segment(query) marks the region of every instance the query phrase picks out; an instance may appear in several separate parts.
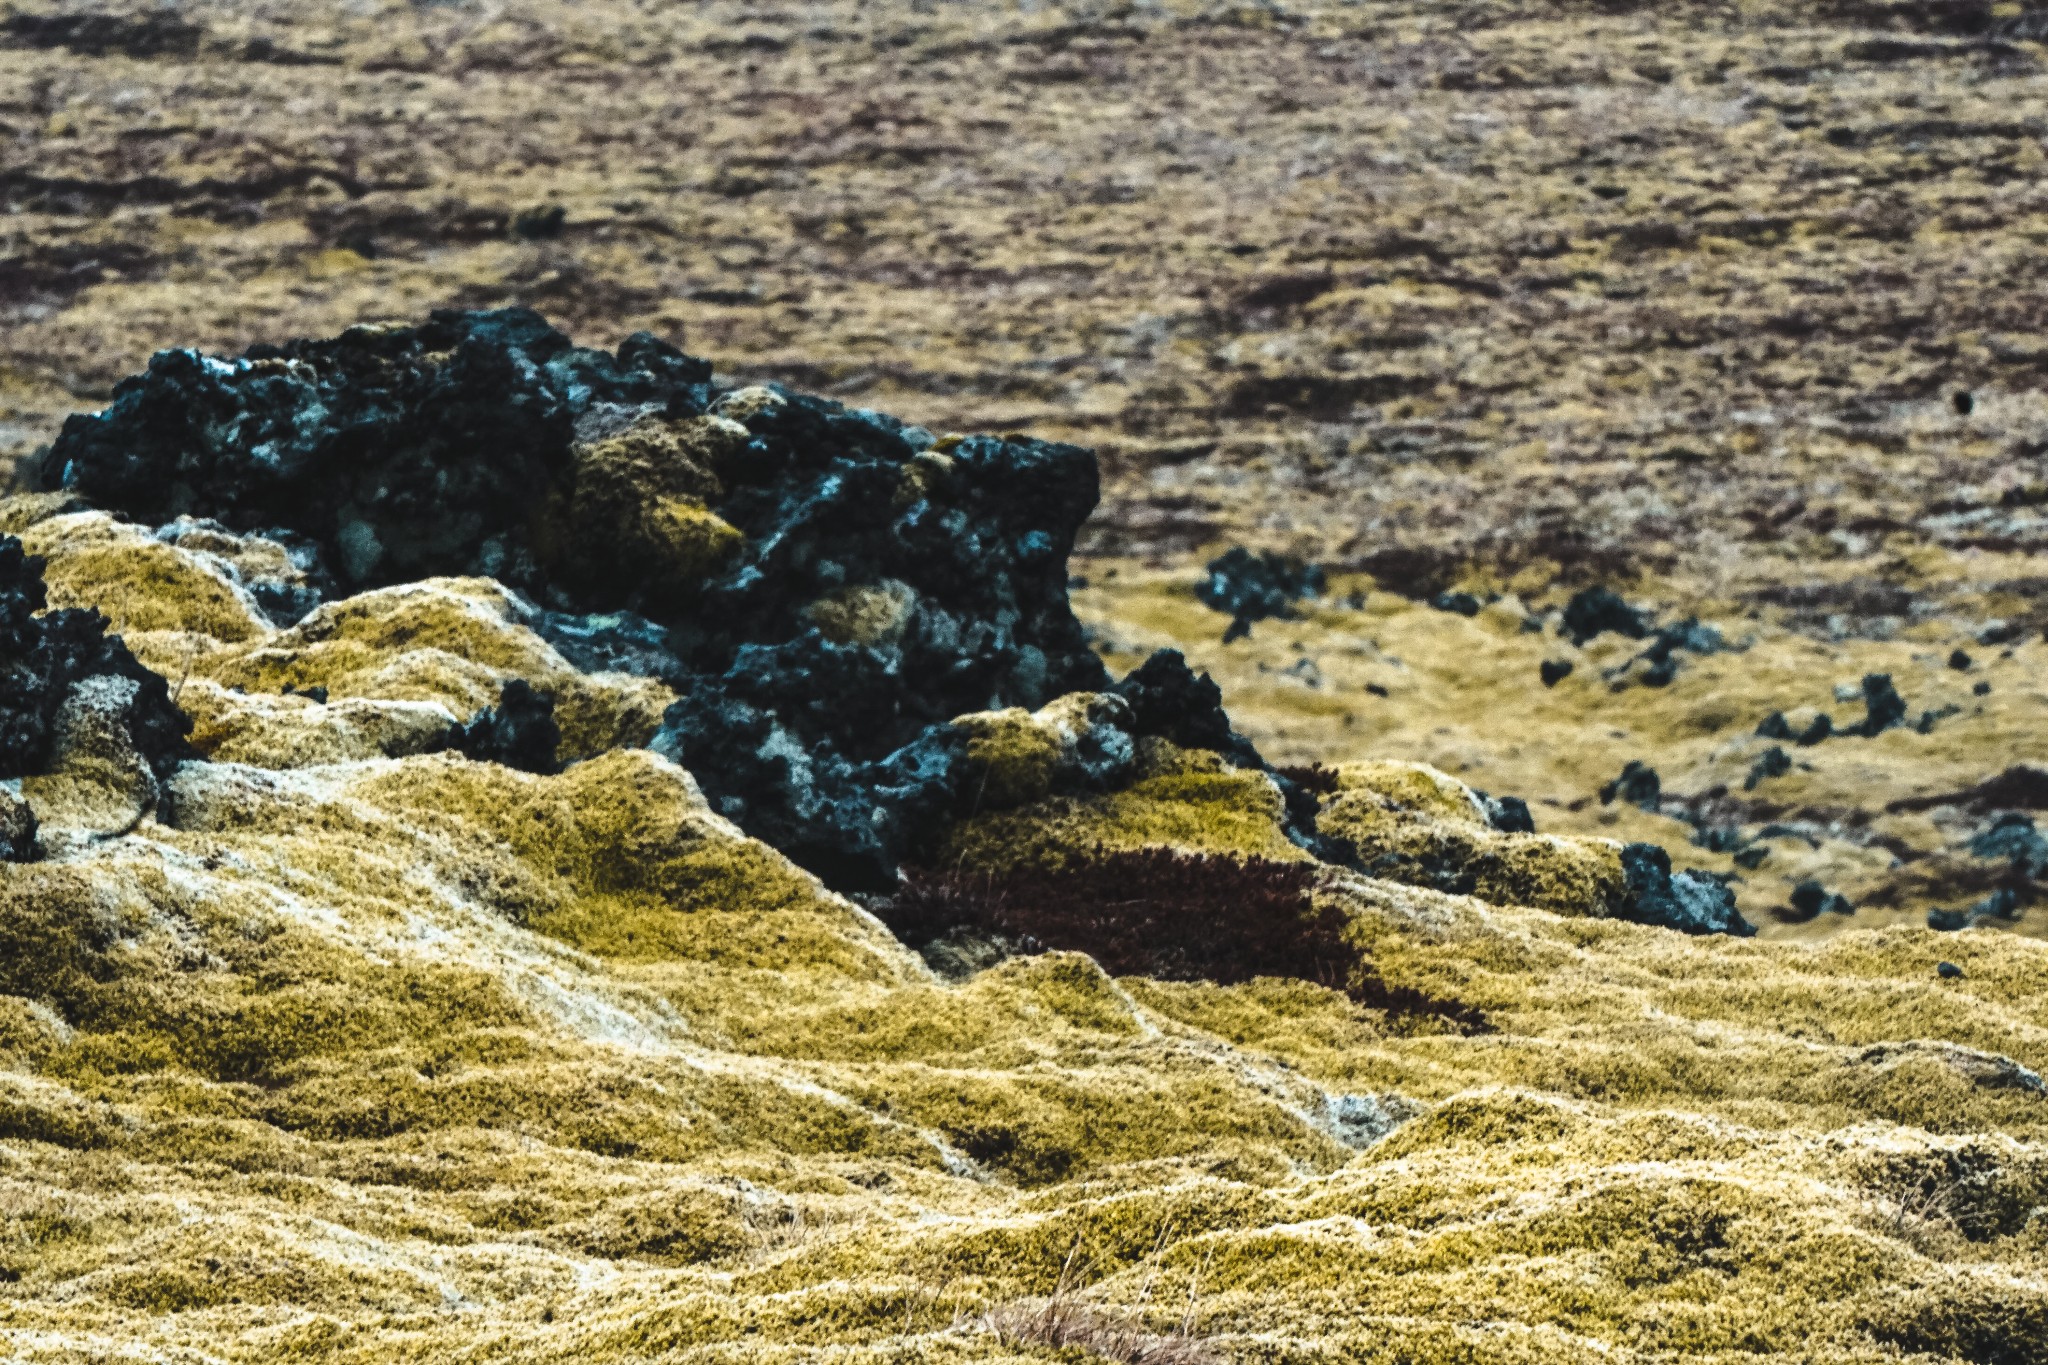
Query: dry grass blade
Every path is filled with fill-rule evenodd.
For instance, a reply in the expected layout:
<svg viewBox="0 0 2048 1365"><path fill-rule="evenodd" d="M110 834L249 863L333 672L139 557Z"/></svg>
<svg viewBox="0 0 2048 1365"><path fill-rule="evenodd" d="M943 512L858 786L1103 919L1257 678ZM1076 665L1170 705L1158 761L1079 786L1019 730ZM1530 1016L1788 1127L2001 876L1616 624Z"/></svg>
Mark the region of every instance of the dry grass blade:
<svg viewBox="0 0 2048 1365"><path fill-rule="evenodd" d="M1041 1346L1055 1349L1074 1348L1121 1365L1221 1365L1222 1357L1213 1344L1195 1335L1197 1281L1190 1283L1187 1309L1175 1330L1164 1334L1151 1332L1132 1314L1081 1302L1075 1291L1086 1264L1077 1265L1081 1245L1077 1242L1067 1257L1052 1296L1000 1306L985 1314L982 1322L1005 1346ZM1149 1279L1144 1295L1151 1293Z"/></svg>
<svg viewBox="0 0 2048 1365"><path fill-rule="evenodd" d="M1211 1342L1176 1331L1164 1335L1147 1331L1140 1322L1121 1313L1084 1304L1070 1297L1057 1295L1046 1300L1007 1305L988 1312L983 1322L1005 1345L1077 1348L1098 1357L1128 1365L1221 1365L1222 1357Z"/></svg>

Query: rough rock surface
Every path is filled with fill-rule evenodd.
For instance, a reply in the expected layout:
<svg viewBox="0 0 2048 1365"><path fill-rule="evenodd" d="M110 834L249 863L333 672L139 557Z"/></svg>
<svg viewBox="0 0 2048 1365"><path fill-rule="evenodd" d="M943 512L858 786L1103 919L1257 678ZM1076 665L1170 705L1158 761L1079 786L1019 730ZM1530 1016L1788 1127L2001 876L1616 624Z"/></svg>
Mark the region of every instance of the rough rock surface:
<svg viewBox="0 0 2048 1365"><path fill-rule="evenodd" d="M1257 620L1293 617L1295 602L1323 591L1327 578L1320 567L1270 551L1254 552L1239 545L1208 563L1196 594L1206 605L1233 618L1225 640L1243 637Z"/></svg>
<svg viewBox="0 0 2048 1365"><path fill-rule="evenodd" d="M155 524L191 515L215 518L240 531L282 527L317 543L325 566L349 587L375 586L441 574L485 573L522 588L542 582L529 529L536 503L572 481L570 449L577 421L598 405L627 409L653 405L689 417L703 411L710 368L646 336L631 337L614 356L574 347L531 311L439 312L423 327L357 327L333 339L254 348L238 359L222 360L190 350L159 351L144 373L123 381L105 412L70 417L42 463L44 486L76 491L98 506Z"/></svg>

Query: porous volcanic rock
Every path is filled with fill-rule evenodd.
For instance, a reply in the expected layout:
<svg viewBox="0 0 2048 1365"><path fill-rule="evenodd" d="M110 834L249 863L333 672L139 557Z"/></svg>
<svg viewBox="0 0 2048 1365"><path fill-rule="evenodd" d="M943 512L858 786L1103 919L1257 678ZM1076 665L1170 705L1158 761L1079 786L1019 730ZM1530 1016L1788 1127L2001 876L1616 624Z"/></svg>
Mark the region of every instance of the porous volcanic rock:
<svg viewBox="0 0 2048 1365"><path fill-rule="evenodd" d="M255 347L230 361L183 349L159 351L143 373L120 382L106 411L70 417L42 462L45 486L74 490L101 507L156 524L189 514L214 518L239 531L286 527L316 542L328 567L349 587L377 586L439 574L484 573L525 589L542 584L531 531L538 500L570 481L575 422L599 406L657 405L685 416L700 414L709 398L709 367L644 334L631 337L612 355L576 347L529 310L437 312L422 327L360 326L333 338Z"/></svg>

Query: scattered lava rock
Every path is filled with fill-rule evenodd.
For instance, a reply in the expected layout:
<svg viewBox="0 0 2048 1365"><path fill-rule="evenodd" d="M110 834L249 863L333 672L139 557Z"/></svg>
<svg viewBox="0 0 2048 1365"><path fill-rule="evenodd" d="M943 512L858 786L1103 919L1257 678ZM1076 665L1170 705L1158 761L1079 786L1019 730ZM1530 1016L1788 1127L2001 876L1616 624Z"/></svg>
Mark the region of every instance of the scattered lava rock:
<svg viewBox="0 0 2048 1365"><path fill-rule="evenodd" d="M1961 648L1957 648L1950 655L1947 662L1949 668L1958 672L1968 671L1973 665L1973 660L1971 655Z"/></svg>
<svg viewBox="0 0 2048 1365"><path fill-rule="evenodd" d="M1555 687L1558 683L1573 673L1575 665L1571 660L1545 660L1540 664L1539 673L1543 685L1547 688Z"/></svg>
<svg viewBox="0 0 2048 1365"><path fill-rule="evenodd" d="M1908 710L1907 703L1897 691L1889 674L1868 674L1863 680L1863 693L1866 709L1866 718L1848 732L1867 738L1875 736L1903 722Z"/></svg>
<svg viewBox="0 0 2048 1365"><path fill-rule="evenodd" d="M1950 980L1961 979L1965 976L1963 969L1953 962L1941 961L1936 966L1937 975L1942 979Z"/></svg>
<svg viewBox="0 0 2048 1365"><path fill-rule="evenodd" d="M1262 619L1294 617L1294 604L1305 597L1320 595L1326 588L1326 575L1320 567L1272 551L1254 552L1239 545L1206 564L1206 576L1196 589L1198 598L1213 609L1232 617L1225 640L1233 640L1248 634L1252 623Z"/></svg>
<svg viewBox="0 0 2048 1365"><path fill-rule="evenodd" d="M1970 906L1957 910L1935 909L1928 912L1926 922L1930 929L1946 932L1952 932L1975 927L1987 921L2017 922L2024 912L2027 899L2016 887L2000 887Z"/></svg>
<svg viewBox="0 0 2048 1365"><path fill-rule="evenodd" d="M1471 618L1476 617L1483 606L1475 595L1465 592L1443 592L1433 599L1432 605L1436 610Z"/></svg>
<svg viewBox="0 0 2048 1365"><path fill-rule="evenodd" d="M1637 640L1650 635L1651 626L1648 614L1632 606L1612 590L1601 585L1581 590L1570 599L1563 611L1561 627L1576 645L1582 645L1601 634L1611 631Z"/></svg>
<svg viewBox="0 0 2048 1365"><path fill-rule="evenodd" d="M1630 662L1647 664L1640 681L1646 686L1665 687L1675 678L1679 665L1678 651L1682 650L1696 654L1709 654L1719 651L1724 643L1720 632L1711 626L1702 625L1695 617L1673 625L1656 628L1651 635L1651 645Z"/></svg>
<svg viewBox="0 0 2048 1365"><path fill-rule="evenodd" d="M2048 840L2041 836L2032 817L2016 811L2001 813L1987 829L1975 836L1969 843L1969 852L1981 859L2007 861L2018 875L2030 880L2039 880L2048 877Z"/></svg>
<svg viewBox="0 0 2048 1365"><path fill-rule="evenodd" d="M1638 760L1629 760L1620 775L1602 787L1599 794L1602 805L1612 804L1617 799L1654 813L1661 805L1661 779L1656 770Z"/></svg>
<svg viewBox="0 0 2048 1365"><path fill-rule="evenodd" d="M1744 782L1744 790L1753 790L1765 780L1781 777L1791 770L1792 760L1785 750L1773 744L1755 760Z"/></svg>
<svg viewBox="0 0 2048 1365"><path fill-rule="evenodd" d="M1774 711L1760 723L1755 733L1760 738L1790 741L1802 747L1811 747L1825 741L1835 733L1831 716L1826 713L1817 714L1804 731L1793 731L1783 711Z"/></svg>
<svg viewBox="0 0 2048 1365"><path fill-rule="evenodd" d="M1512 796L1495 796L1482 792L1475 792L1486 812L1490 824L1495 830L1505 833L1521 833L1532 834L1536 832L1533 816L1527 803L1523 798Z"/></svg>
<svg viewBox="0 0 2048 1365"><path fill-rule="evenodd" d="M41 558L26 555L18 539L0 536L0 780L47 771L59 710L80 685L98 676L125 679L135 684L123 719L136 750L160 780L193 754L185 742L192 723L174 704L165 680L139 663L118 636L106 635L106 620L93 610L68 609L36 615L48 605Z"/></svg>
<svg viewBox="0 0 2048 1365"><path fill-rule="evenodd" d="M1831 893L1817 880L1803 880L1795 886L1789 897L1789 907L1778 912L1778 917L1788 923L1806 923L1824 914L1850 915L1854 913L1854 906L1839 893Z"/></svg>
<svg viewBox="0 0 2048 1365"><path fill-rule="evenodd" d="M504 684L498 705L477 714L469 723L456 725L436 748L456 752L472 760L495 763L531 773L550 774L561 770L556 755L561 733L554 717L554 698L534 689L527 681L514 678Z"/></svg>
<svg viewBox="0 0 2048 1365"><path fill-rule="evenodd" d="M1693 935L1726 934L1745 938L1757 932L1737 911L1733 891L1712 876L1689 870L1673 874L1668 853L1656 845L1631 842L1623 847L1621 855L1630 894L1620 917L1636 923L1666 928Z"/></svg>

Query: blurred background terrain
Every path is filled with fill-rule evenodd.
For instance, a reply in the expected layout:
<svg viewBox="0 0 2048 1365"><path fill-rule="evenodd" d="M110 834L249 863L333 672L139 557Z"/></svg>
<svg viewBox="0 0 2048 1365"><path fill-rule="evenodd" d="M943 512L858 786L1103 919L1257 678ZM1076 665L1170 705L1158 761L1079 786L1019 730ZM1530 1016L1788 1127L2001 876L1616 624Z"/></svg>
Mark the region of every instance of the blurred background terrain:
<svg viewBox="0 0 2048 1365"><path fill-rule="evenodd" d="M1084 539L1076 603L1114 663L1173 642L1222 681L1234 717L1280 762L1415 757L1532 804L1539 830L1655 839L1736 882L1744 911L1775 935L1901 920L2040 930L2048 753L2048 401L2048 190L2043 189L2048 9L1960 0L1630 4L1630 0L1087 4L503 2L302 4L0 6L0 461L27 469L68 412L95 409L160 346L224 351L452 306L531 305L590 345L650 329L740 377L781 380L941 430L1017 431L1094 446L1103 458L1104 502ZM1195 593L1209 558L1236 544L1320 564L1324 591L1235 639ZM1594 587L1634 605L1588 636L1561 609Z"/></svg>

